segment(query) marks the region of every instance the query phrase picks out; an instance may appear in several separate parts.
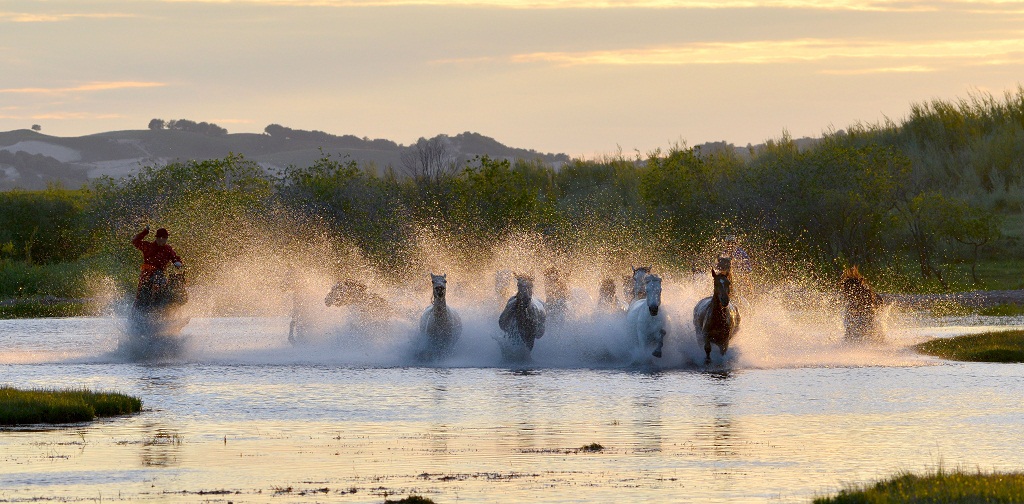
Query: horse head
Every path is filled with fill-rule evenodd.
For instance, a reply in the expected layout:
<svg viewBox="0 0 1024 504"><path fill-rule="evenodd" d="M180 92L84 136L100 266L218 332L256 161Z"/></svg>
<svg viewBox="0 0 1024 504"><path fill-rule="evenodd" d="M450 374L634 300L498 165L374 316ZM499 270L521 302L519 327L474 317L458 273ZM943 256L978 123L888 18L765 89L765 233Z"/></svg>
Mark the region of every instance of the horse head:
<svg viewBox="0 0 1024 504"><path fill-rule="evenodd" d="M662 287L662 278L652 274L647 276L646 275L644 286L645 286L647 306L651 316L657 316L660 308Z"/></svg>
<svg viewBox="0 0 1024 504"><path fill-rule="evenodd" d="M446 293L446 274L438 275L431 273L431 277L433 293L433 299L436 301L445 299Z"/></svg>
<svg viewBox="0 0 1024 504"><path fill-rule="evenodd" d="M840 286L841 293L848 306L857 310L864 310L872 308L877 303L876 296L873 289L859 271L856 265L849 268L844 268L843 275Z"/></svg>
<svg viewBox="0 0 1024 504"><path fill-rule="evenodd" d="M714 294L713 295L720 305L724 307L728 307L730 302L731 284L730 272L728 270L722 271L712 268L711 272L713 279Z"/></svg>
<svg viewBox="0 0 1024 504"><path fill-rule="evenodd" d="M333 285L330 291L325 298L325 305L330 306L343 306L355 303L364 299L367 295L368 287L364 284L358 281L351 279L346 279Z"/></svg>
<svg viewBox="0 0 1024 504"><path fill-rule="evenodd" d="M532 276L524 275L516 275L517 291L516 297L527 302L533 297L533 290L534 280Z"/></svg>

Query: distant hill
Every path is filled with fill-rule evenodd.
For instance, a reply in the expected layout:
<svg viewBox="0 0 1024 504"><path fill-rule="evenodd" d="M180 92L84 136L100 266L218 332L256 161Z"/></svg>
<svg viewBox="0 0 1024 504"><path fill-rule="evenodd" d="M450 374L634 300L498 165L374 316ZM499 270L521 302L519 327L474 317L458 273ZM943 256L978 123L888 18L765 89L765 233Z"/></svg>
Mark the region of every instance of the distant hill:
<svg viewBox="0 0 1024 504"><path fill-rule="evenodd" d="M266 133L206 134L180 130L160 129L117 131L77 137L56 137L25 129L0 133L0 190L45 188L48 183L59 182L68 187L77 187L101 176L122 177L136 172L143 166L159 166L178 161L216 159L235 153L258 163L269 171L278 171L289 166L307 167L326 153L337 159L353 159L366 169L382 170L392 166L397 173L402 173L402 153L415 147L402 145L389 140L362 138L351 135L337 136L318 131L296 130L277 125L269 125ZM566 154L540 153L534 150L508 147L491 138L477 133L466 132L453 136L442 135L455 158L462 162L484 155L498 159L541 160L557 167L571 160Z"/></svg>

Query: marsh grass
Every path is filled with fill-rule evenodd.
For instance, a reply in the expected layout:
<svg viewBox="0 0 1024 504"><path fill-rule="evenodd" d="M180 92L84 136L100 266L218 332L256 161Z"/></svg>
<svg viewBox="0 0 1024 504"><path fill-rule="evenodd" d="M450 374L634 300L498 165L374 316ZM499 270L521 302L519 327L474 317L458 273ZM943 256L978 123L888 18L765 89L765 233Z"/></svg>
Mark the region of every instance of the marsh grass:
<svg viewBox="0 0 1024 504"><path fill-rule="evenodd" d="M997 503L1024 502L1024 473L969 473L961 470L947 471L940 468L936 472L922 476L904 473L887 480L868 486L855 486L842 490L835 496L814 499L814 504L837 504L860 503L869 504L900 503L977 503L988 502Z"/></svg>
<svg viewBox="0 0 1024 504"><path fill-rule="evenodd" d="M1013 330L960 336L949 338L935 339L914 346L921 353L952 360L976 362L1024 363L1024 330Z"/></svg>
<svg viewBox="0 0 1024 504"><path fill-rule="evenodd" d="M44 423L68 423L90 421L96 418L134 413L141 411L142 403L140 399L117 393L99 393L86 390L21 390L10 387L0 387L0 425L14 425Z"/></svg>
<svg viewBox="0 0 1024 504"><path fill-rule="evenodd" d="M386 499L384 504L435 504L434 501L428 498L416 495L411 495L399 500L390 500Z"/></svg>

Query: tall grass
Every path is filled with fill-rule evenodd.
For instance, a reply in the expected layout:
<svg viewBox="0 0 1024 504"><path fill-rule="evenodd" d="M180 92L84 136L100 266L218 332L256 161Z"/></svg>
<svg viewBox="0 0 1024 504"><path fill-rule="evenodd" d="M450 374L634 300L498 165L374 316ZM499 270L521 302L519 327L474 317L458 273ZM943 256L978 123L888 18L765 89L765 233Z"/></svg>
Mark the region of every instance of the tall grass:
<svg viewBox="0 0 1024 504"><path fill-rule="evenodd" d="M836 496L817 498L812 502L816 504L881 504L894 503L1001 503L1024 502L1024 473L970 473L960 470L948 472L940 468L934 473L922 476L905 473L870 486L854 487L842 490Z"/></svg>
<svg viewBox="0 0 1024 504"><path fill-rule="evenodd" d="M915 348L919 351L926 354L953 360L976 362L1024 363L1024 330L1014 330L1012 331L994 332L937 339L918 344Z"/></svg>
<svg viewBox="0 0 1024 504"><path fill-rule="evenodd" d="M0 388L0 425L15 425L41 423L68 423L90 421L96 418L134 413L141 411L142 401L138 398L118 393L99 393L86 390L22 390L5 386Z"/></svg>

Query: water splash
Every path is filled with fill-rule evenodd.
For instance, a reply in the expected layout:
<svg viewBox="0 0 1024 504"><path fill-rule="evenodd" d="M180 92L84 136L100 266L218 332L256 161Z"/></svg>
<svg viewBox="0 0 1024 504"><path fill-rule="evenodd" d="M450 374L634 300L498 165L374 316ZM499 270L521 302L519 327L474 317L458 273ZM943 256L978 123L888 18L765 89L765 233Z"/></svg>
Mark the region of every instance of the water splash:
<svg viewBox="0 0 1024 504"><path fill-rule="evenodd" d="M543 299L548 288L542 271L557 268L570 291L569 312L561 325L550 324L545 336L537 342L529 366L565 368L625 368L638 365L645 369L705 368L703 348L697 340L692 322L692 309L700 299L711 294L710 275L655 263L654 269L664 280L663 307L673 319L662 359L637 359L626 331L624 313L608 313L597 308L600 282L611 277L618 285L630 271L628 264L600 250L557 251L538 235L516 234L470 256L455 252L444 239L424 230L418 241L411 267L405 271L383 271L353 248L329 254L326 246L274 250L270 247L252 247L243 255L236 255L203 278L194 279L188 308L192 321L181 334L188 342L181 361L274 364L315 364L380 367L421 365L447 367L504 366L496 339L503 337L497 325L498 315L510 293L502 288L503 273L525 273L536 277L535 295ZM905 349L913 336L891 330L887 343L875 345L844 345L838 305L829 288L817 288L806 279L774 280L749 276L744 291L735 297L742 316L741 328L723 359L715 348L711 368L720 369L841 366L907 366L926 362ZM414 357L421 340L417 319L431 301L429 273L449 275L448 304L460 313L465 329L453 355L439 362L420 362ZM367 293L384 301L376 306L326 306L324 300L332 285L346 278L365 284ZM889 329L904 326L910 321L898 313L886 313ZM288 343L291 332L297 344Z"/></svg>

